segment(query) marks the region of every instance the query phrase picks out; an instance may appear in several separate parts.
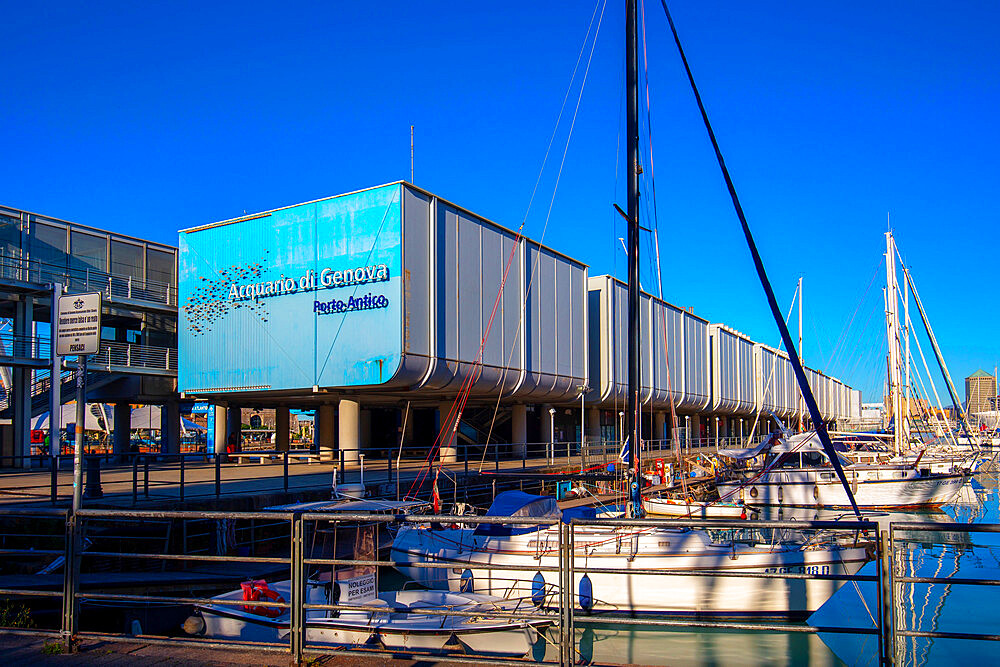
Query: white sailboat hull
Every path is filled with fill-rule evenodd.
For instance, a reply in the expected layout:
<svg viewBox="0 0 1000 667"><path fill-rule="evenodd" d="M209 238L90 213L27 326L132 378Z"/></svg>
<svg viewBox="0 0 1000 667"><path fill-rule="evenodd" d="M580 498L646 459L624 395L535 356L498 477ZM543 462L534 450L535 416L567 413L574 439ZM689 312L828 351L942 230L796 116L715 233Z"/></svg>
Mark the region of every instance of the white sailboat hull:
<svg viewBox="0 0 1000 667"><path fill-rule="evenodd" d="M768 472L756 479L717 482L720 496L734 498L742 497L747 504L817 507L850 508L847 492L840 481L832 471L795 470ZM968 479L968 474L935 474L923 477L902 470L899 474L907 474L906 478L858 479L858 475L847 472L855 500L860 508L906 508L944 505L955 497ZM885 470L885 475L894 474L892 470Z"/></svg>
<svg viewBox="0 0 1000 667"><path fill-rule="evenodd" d="M586 590L580 585L586 575L592 588L593 611L659 612L695 616L749 616L796 617L817 609L843 582L824 580L701 576L698 571L766 573L854 574L869 558L864 548L823 547L814 549L718 544L706 540L702 531L652 529L640 531L603 528L588 530L576 529L574 595L577 607L585 609ZM428 587L455 591L464 590L494 595L533 596L541 606L557 606L559 602L553 587L559 580L557 572L543 572L541 568L558 568L558 532L553 529L509 537L475 536L471 530L433 530L422 527L404 527L397 533L391 555L401 573ZM657 570L656 574L620 574L595 571L602 568ZM522 565L531 571L491 570L492 565ZM450 568L427 568L414 565L427 562L448 563Z"/></svg>

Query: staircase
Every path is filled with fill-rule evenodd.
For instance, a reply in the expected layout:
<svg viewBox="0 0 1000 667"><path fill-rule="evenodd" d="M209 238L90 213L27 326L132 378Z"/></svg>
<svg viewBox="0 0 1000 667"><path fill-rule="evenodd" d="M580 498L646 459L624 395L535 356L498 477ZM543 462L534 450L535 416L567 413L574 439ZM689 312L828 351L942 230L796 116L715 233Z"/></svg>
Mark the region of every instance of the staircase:
<svg viewBox="0 0 1000 667"><path fill-rule="evenodd" d="M36 417L49 410L51 375L49 370L35 371L35 379L31 387L31 416ZM60 395L61 403L66 403L76 398L76 385L75 370L63 370L60 376L61 390ZM86 385L88 391L95 390L117 379L121 375L98 370L87 372ZM10 392L4 392L0 399L0 419L9 419L13 417Z"/></svg>

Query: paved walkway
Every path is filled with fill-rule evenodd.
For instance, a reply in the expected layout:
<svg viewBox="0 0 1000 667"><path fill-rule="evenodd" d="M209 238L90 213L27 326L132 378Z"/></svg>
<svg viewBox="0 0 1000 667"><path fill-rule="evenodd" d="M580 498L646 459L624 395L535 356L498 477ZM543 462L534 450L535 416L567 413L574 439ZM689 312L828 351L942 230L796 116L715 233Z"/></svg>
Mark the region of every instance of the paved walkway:
<svg viewBox="0 0 1000 667"><path fill-rule="evenodd" d="M164 667L288 667L291 659L287 653L276 653L235 648L219 649L167 646L154 644L106 641L83 641L77 652L70 654L61 653L62 646L56 640L31 637L0 635L0 646L3 650L5 662L12 665L40 665L49 666L88 665L114 667L130 667L134 665L156 665ZM307 665L338 667L371 667L377 665L389 665L393 667L411 667L433 665L444 667L461 664L438 661L375 658L355 655L307 656L303 663Z"/></svg>
<svg viewBox="0 0 1000 667"><path fill-rule="evenodd" d="M131 507L157 501L180 501L182 496L181 468L178 462L157 462L150 460L147 479L144 467L102 465L101 481L104 497L89 504ZM265 463L248 462L221 464L218 469L220 497L279 493L285 490L284 464L279 459ZM50 471L45 468L24 471L8 470L0 472L0 507L50 507ZM550 462L543 458L515 460L459 462L442 466L456 476L467 472L540 473L580 467L580 457L563 458ZM183 472L183 500L211 499L216 497L216 465L212 459L190 456L185 461ZM337 464L289 460L287 486L289 492L332 488ZM397 479L404 496L423 465L420 461L405 461L398 470L392 460L391 473L386 459L366 459L364 477L365 484L387 484L394 488ZM72 494L72 469L67 467L58 471L59 507L68 504ZM361 481L361 471L356 468L338 475L338 483ZM669 456L668 452L648 454L646 459Z"/></svg>

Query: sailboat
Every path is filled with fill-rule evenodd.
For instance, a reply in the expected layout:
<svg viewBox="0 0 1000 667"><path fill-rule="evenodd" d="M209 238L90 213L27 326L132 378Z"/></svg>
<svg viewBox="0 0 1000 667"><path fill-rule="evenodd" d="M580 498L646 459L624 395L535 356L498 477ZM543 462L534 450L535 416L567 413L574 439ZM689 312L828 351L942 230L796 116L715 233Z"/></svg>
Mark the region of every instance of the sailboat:
<svg viewBox="0 0 1000 667"><path fill-rule="evenodd" d="M775 542L755 531L718 536L708 531L657 527L623 527L590 515L586 524L574 525L571 554L574 572L570 594L574 605L585 611L661 612L695 616L756 616L799 617L818 607L841 583L831 580L764 578L758 575L769 573L853 574L871 557L863 544L841 545L821 535L809 542ZM575 518L559 510L553 498L512 491L498 494L486 516L542 518L552 522L547 525L482 525L473 528L429 523L401 526L394 540L391 553L397 568L405 575L430 588L508 596L530 595L537 606L550 609L558 604L555 569L564 561L560 554L560 522ZM642 518L644 511L641 483L639 412L640 362L639 316L638 67L636 0L626 0L627 163L628 201L624 215L628 221L628 390L625 433L628 441L628 518ZM816 414L816 402L806 387L807 403ZM745 573L750 576L710 576L714 573ZM805 381L801 365L795 356L800 383ZM763 270L756 249L752 246L758 269Z"/></svg>
<svg viewBox="0 0 1000 667"><path fill-rule="evenodd" d="M717 481L718 494L725 498L738 498L750 504L804 507L850 508L850 498L834 472L828 453L823 449L815 431L770 439L764 446L746 452L746 456L765 456L760 467L739 470L733 478ZM848 478L854 499L861 508L911 508L940 506L955 497L971 475L964 471L941 473L916 465L860 464L838 454L840 463ZM740 457L738 453L732 452L732 457Z"/></svg>

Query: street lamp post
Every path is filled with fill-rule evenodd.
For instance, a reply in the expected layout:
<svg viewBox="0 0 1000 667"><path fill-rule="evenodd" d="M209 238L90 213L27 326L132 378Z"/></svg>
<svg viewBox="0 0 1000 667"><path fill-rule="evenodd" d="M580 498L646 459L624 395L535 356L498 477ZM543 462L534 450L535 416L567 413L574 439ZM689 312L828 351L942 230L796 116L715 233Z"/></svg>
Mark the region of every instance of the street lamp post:
<svg viewBox="0 0 1000 667"><path fill-rule="evenodd" d="M720 433L719 430L719 419L720 419L717 415L715 418L715 441L716 447L718 450Z"/></svg>
<svg viewBox="0 0 1000 667"><path fill-rule="evenodd" d="M554 458L554 416L556 412L555 408L549 408L550 424L550 436L548 445L549 453L548 451L549 464L552 465Z"/></svg>
<svg viewBox="0 0 1000 667"><path fill-rule="evenodd" d="M685 449L689 451L690 449L690 416L685 416L685 437L684 439Z"/></svg>

